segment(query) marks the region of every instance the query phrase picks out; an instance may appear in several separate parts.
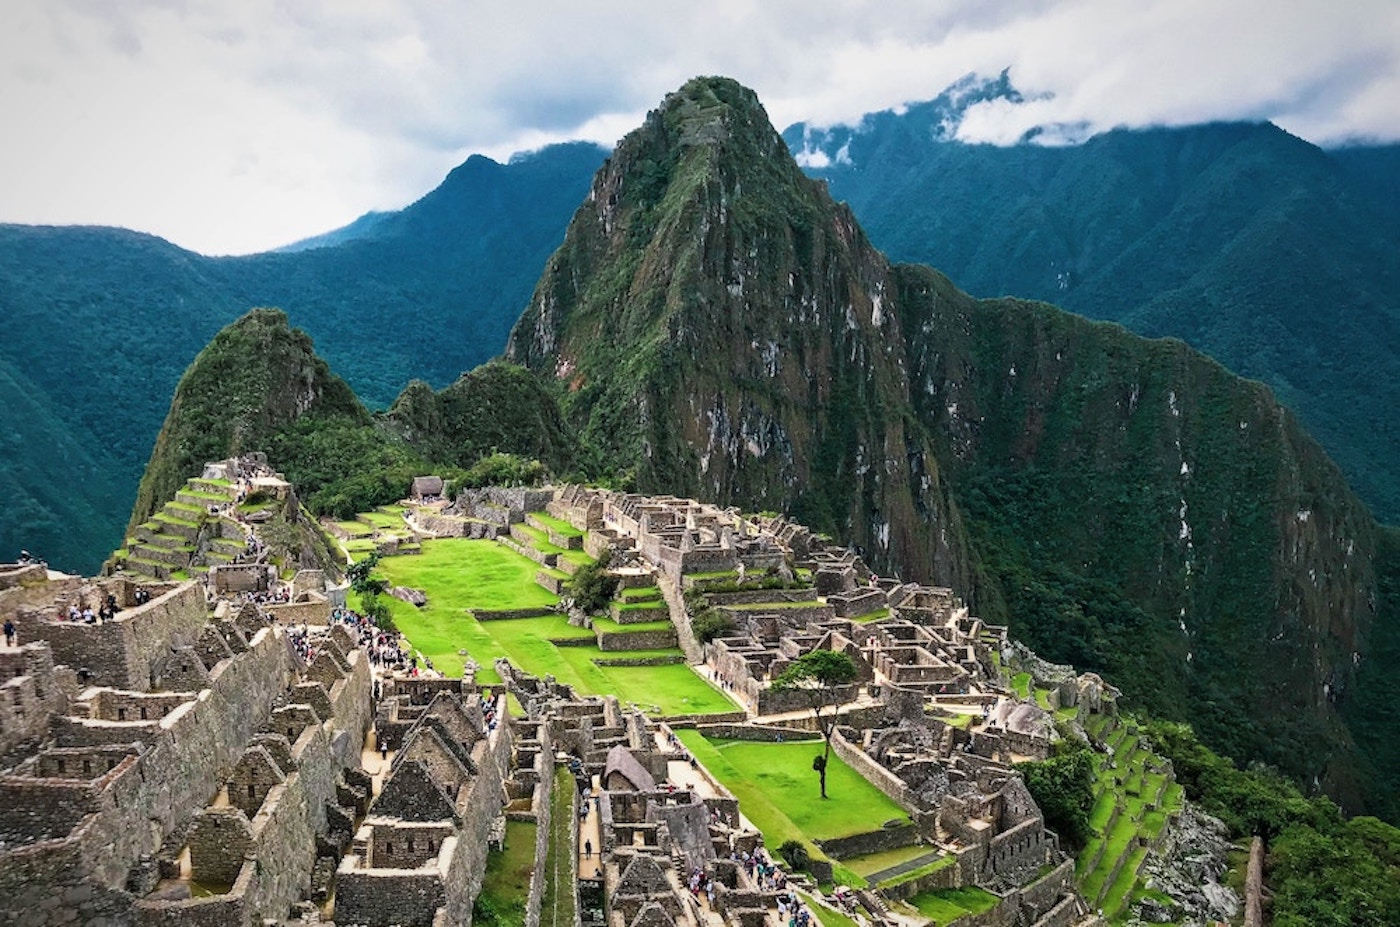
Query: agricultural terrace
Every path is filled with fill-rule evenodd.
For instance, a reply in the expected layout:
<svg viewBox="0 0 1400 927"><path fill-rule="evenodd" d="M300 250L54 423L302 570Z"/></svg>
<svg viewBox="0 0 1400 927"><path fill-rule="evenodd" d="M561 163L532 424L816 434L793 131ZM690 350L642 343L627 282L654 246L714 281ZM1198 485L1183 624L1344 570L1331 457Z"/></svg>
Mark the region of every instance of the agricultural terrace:
<svg viewBox="0 0 1400 927"><path fill-rule="evenodd" d="M429 602L421 609L389 596L385 598L397 627L417 650L448 676L460 676L467 656L479 663L478 682L500 682L493 661L504 656L526 672L542 676L549 674L583 694L614 694L625 703L635 703L651 713L667 715L729 712L736 709L733 701L687 666L679 649L603 653L596 645L592 631L569 625L563 615L479 622L470 612L474 609L499 610L552 607L559 598L535 583L538 564L494 541L461 539L425 540L420 554L382 558L375 574L390 583L424 590ZM649 657L674 658L676 663L654 666L609 666L609 661Z"/></svg>

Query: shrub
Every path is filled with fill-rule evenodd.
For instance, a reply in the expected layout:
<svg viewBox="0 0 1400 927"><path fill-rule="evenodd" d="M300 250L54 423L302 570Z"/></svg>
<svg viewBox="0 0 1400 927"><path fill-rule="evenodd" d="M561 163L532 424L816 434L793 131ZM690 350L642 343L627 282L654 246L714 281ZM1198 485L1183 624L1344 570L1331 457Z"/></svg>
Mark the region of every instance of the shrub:
<svg viewBox="0 0 1400 927"><path fill-rule="evenodd" d="M607 573L607 567L611 560L611 551L604 551L595 563L583 566L572 577L569 584L569 590L576 606L586 614L596 614L605 610L617 590L618 578Z"/></svg>
<svg viewBox="0 0 1400 927"><path fill-rule="evenodd" d="M729 616L715 609L706 607L700 610L692 619L691 625L696 637L703 643L709 643L717 637L735 628L735 623Z"/></svg>
<svg viewBox="0 0 1400 927"><path fill-rule="evenodd" d="M780 846L778 852L794 871L806 871L810 865L811 859L806 846L796 839L789 839Z"/></svg>

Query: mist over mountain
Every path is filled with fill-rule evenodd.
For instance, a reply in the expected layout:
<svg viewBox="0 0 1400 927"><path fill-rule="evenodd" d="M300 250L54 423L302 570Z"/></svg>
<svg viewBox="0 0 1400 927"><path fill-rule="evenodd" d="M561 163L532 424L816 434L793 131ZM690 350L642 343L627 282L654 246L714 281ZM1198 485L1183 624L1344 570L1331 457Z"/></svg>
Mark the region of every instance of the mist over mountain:
<svg viewBox="0 0 1400 927"><path fill-rule="evenodd" d="M972 294L1037 297L1147 333L1180 336L1240 372L1263 380L1301 416L1375 512L1388 521L1400 516L1400 483L1389 463L1400 448L1391 409L1395 401L1396 216L1400 214L1400 146L1357 146L1326 153L1264 124L1113 132L1070 147L971 145L956 141L968 115L1024 101L1006 73L990 80L967 77L932 101L869 116L856 128L791 127L784 135L808 173L827 180L836 199L846 199L875 244L897 259L932 263ZM0 518L0 547L29 546L65 568L92 570L117 542L141 469L181 371L218 328L257 304L284 307L367 404L385 407L412 377L440 388L499 351L605 151L583 144L554 147L501 164L472 157L422 200L399 212L369 214L349 226L271 253L240 258L205 258L146 235L113 229L0 226L0 352L26 400L0 410L0 423L12 446L13 503ZM101 462L102 490L74 489L85 455ZM1042 127L1035 138L1073 139L1077 127Z"/></svg>
<svg viewBox="0 0 1400 927"><path fill-rule="evenodd" d="M955 141L966 119L980 106L1013 106L1023 101L1005 73L993 80L965 79L933 101L868 116L856 127L825 130L797 124L783 135L811 174L828 181L833 197L849 203L877 245L894 259L931 264L973 295L1039 298L1091 317L1116 321L1144 335L1179 337L1243 375L1264 381L1300 416L1382 520L1400 520L1400 484L1392 464L1400 450L1400 429L1389 410L1400 406L1400 160L1396 145L1324 151L1269 124L1236 123L1108 132L1076 145L969 145ZM1063 126L1028 132L1027 139L1065 138Z"/></svg>

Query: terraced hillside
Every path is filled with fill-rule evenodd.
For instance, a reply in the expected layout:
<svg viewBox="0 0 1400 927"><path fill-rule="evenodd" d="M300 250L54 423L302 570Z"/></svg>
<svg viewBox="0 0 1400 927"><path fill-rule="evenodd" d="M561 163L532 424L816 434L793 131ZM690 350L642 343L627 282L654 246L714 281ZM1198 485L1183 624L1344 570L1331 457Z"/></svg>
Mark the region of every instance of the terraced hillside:
<svg viewBox="0 0 1400 927"><path fill-rule="evenodd" d="M1076 861L1076 876L1085 899L1114 923L1126 918L1130 904L1151 893L1142 876L1142 866L1150 849L1157 844L1167 826L1183 809L1183 792L1166 761L1151 751L1139 734L1134 722L1117 715L1092 715L1086 730L1103 752L1096 757L1095 803L1090 820L1094 835Z"/></svg>

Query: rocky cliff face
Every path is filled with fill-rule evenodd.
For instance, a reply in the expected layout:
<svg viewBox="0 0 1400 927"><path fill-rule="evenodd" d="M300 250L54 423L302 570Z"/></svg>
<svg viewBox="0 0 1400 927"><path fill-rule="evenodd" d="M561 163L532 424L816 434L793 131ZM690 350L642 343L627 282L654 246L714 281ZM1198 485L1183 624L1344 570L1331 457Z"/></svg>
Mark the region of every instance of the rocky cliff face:
<svg viewBox="0 0 1400 927"><path fill-rule="evenodd" d="M1048 656L1107 671L1140 705L1194 721L1211 741L1239 757L1264 757L1358 805L1366 798L1359 758L1337 710L1365 653L1374 616L1376 527L1325 455L1261 385L1241 380L1179 342L1145 340L1037 303L972 300L928 268L892 266L872 248L849 212L798 171L753 94L729 80L690 81L626 138L599 173L511 337L507 356L555 380L566 415L617 469L632 468L639 487L786 511L862 546L880 567L970 590L983 614L1008 621Z"/></svg>

